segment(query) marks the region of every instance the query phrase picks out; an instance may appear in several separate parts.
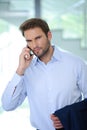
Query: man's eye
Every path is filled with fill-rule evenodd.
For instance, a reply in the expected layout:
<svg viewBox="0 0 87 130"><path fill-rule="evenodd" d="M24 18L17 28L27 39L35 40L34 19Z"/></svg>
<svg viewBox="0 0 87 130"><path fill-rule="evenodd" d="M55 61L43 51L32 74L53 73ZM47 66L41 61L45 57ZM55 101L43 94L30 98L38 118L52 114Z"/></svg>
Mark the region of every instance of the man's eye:
<svg viewBox="0 0 87 130"><path fill-rule="evenodd" d="M39 36L35 39L40 39L42 37L40 36Z"/></svg>

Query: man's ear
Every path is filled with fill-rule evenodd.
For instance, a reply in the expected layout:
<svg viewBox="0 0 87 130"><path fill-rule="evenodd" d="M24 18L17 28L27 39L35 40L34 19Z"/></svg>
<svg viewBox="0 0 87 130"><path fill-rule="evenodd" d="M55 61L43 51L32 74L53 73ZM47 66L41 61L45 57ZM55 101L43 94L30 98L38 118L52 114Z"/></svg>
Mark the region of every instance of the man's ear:
<svg viewBox="0 0 87 130"><path fill-rule="evenodd" d="M52 38L52 33L49 31L47 35L48 39L51 40Z"/></svg>

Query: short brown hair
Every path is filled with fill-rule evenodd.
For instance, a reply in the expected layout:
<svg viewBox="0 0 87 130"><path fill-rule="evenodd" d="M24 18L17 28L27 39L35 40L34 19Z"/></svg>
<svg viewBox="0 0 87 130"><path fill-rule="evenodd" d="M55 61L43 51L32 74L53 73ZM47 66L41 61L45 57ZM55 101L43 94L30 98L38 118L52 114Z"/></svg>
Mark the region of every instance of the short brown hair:
<svg viewBox="0 0 87 130"><path fill-rule="evenodd" d="M48 24L46 23L47 22L39 18L32 18L30 19L29 19L22 23L19 28L22 33L23 37L24 35L24 31L25 31L32 28L38 27L42 29L42 30L45 34L47 37L47 34L50 30Z"/></svg>

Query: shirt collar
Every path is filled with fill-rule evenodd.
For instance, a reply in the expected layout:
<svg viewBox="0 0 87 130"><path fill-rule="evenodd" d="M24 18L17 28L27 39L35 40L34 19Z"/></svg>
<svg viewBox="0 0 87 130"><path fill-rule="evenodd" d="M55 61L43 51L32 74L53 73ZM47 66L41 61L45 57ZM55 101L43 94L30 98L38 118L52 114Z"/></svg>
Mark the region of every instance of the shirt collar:
<svg viewBox="0 0 87 130"><path fill-rule="evenodd" d="M60 61L61 59L61 53L59 49L60 48L58 48L55 46L53 46L54 50L52 58L56 60L56 61Z"/></svg>
<svg viewBox="0 0 87 130"><path fill-rule="evenodd" d="M51 62L60 61L61 59L61 53L59 49L60 48L58 48L54 46L53 45L54 50L53 55L51 59ZM35 65L39 62L41 61L37 58L39 57L36 57L34 58L32 63L34 64L32 65Z"/></svg>

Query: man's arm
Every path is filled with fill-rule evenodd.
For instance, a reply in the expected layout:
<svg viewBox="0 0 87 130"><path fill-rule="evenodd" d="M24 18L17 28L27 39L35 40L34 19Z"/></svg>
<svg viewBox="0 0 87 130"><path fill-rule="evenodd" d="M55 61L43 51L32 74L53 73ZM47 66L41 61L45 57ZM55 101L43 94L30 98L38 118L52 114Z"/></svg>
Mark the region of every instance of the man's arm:
<svg viewBox="0 0 87 130"><path fill-rule="evenodd" d="M24 100L26 96L25 93L25 89L23 81L23 76L20 76L16 73L13 77L11 81L10 81L6 87L6 88L3 93L1 100L2 102L2 106L6 111L10 111L14 109L20 105Z"/></svg>

